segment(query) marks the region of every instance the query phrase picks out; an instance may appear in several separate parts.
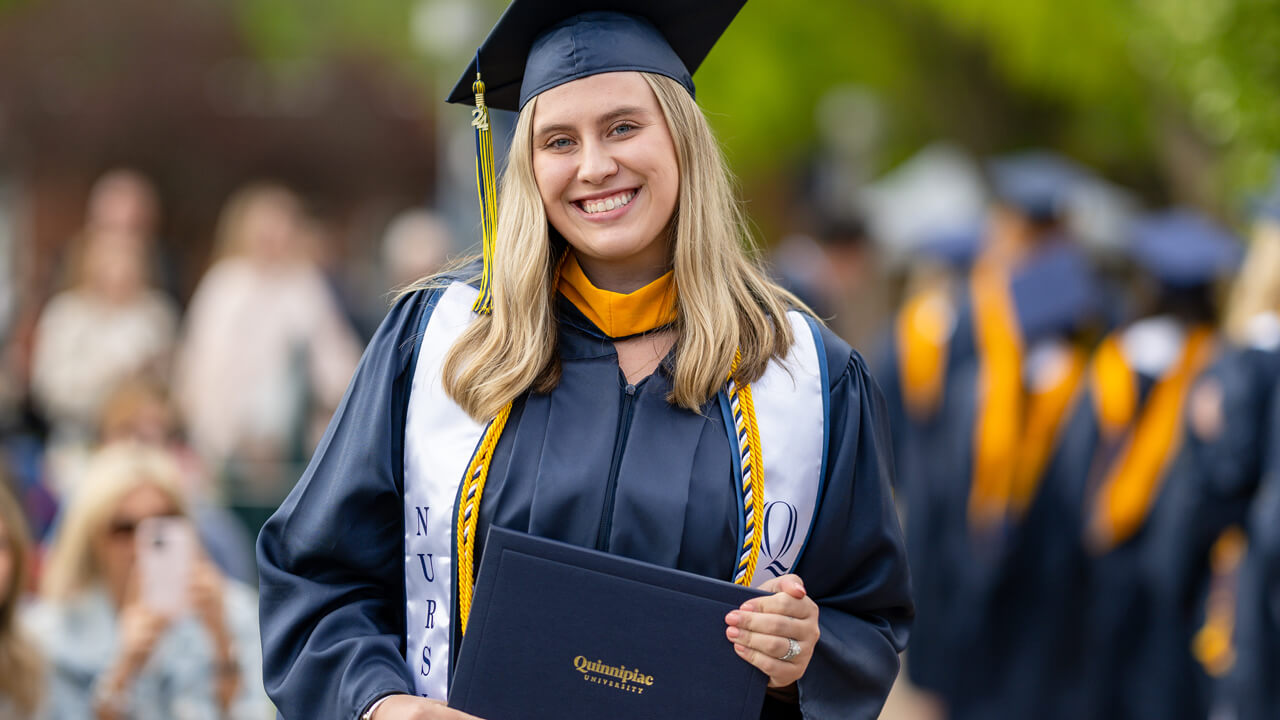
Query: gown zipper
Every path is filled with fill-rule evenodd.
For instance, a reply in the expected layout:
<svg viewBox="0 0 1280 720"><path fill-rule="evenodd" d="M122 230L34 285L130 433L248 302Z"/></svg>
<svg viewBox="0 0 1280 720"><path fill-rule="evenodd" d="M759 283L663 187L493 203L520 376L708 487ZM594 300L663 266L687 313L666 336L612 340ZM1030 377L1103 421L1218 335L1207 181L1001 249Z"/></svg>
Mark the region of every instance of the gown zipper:
<svg viewBox="0 0 1280 720"><path fill-rule="evenodd" d="M634 412L634 404L637 385L628 382L624 389L618 430L615 443L596 543L596 549L608 552L609 548L617 484L621 461L627 442Z"/></svg>

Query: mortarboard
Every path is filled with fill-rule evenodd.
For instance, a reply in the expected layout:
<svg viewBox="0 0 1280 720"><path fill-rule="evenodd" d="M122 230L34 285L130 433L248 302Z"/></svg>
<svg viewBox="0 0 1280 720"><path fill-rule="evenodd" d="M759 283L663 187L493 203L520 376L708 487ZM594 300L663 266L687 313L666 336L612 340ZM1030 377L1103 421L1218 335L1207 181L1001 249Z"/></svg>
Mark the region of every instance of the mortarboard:
<svg viewBox="0 0 1280 720"><path fill-rule="evenodd" d="M988 168L994 194L998 200L1018 210L1034 221L1043 222L1057 219L1066 211L1071 195L1088 178L1089 173L1073 162L1057 154L1045 151L1030 151L996 158L989 162Z"/></svg>
<svg viewBox="0 0 1280 720"><path fill-rule="evenodd" d="M1133 260L1162 284L1171 287L1191 287L1209 284L1218 278L1235 271L1242 259L1243 248L1235 236L1200 214L1186 209L1178 209L1150 215L1138 221L1133 228L1130 250Z"/></svg>
<svg viewBox="0 0 1280 720"><path fill-rule="evenodd" d="M1016 271L1011 279L1010 286L1020 325L1026 340L1033 341L1037 338L1078 330L1095 320L1098 313L1098 286L1089 262L1077 248L1065 241L1058 241L1043 249Z"/></svg>
<svg viewBox="0 0 1280 720"><path fill-rule="evenodd" d="M974 222L966 224L950 226L944 230L940 229L928 232L911 252L918 257L929 258L955 268L966 268L972 265L982 250L982 241L986 231L986 223Z"/></svg>
<svg viewBox="0 0 1280 720"><path fill-rule="evenodd" d="M477 182L482 213L484 260L480 294L474 310L489 313L491 301L490 276L496 220L496 183L487 108L519 110L535 95L573 80L607 72L642 71L671 77L694 95L693 74L747 0L595 0L514 0L482 43L473 60L446 100L450 103L476 103L472 122L477 134Z"/></svg>

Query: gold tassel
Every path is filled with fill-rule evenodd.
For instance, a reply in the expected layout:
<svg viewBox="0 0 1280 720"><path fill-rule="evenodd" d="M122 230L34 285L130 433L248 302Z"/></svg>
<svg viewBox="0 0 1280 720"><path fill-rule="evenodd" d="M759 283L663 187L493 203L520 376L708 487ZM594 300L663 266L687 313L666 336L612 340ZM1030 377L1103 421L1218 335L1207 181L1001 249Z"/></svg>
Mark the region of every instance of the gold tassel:
<svg viewBox="0 0 1280 720"><path fill-rule="evenodd" d="M489 112L484 98L485 86L479 73L477 59L477 79L473 85L476 107L472 113L472 125L475 129L476 141L476 176L479 201L481 212L483 262L480 292L473 306L473 312L492 313L492 279L495 245L497 210L495 169Z"/></svg>

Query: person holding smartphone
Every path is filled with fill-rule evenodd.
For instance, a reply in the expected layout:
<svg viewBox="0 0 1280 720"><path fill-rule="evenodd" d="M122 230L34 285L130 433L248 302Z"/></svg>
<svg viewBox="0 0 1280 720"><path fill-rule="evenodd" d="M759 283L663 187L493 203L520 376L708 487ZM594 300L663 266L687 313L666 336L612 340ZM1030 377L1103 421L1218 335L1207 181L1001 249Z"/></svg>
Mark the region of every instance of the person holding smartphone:
<svg viewBox="0 0 1280 720"><path fill-rule="evenodd" d="M49 664L47 700L43 712L51 720L90 718L97 720L136 719L261 718L267 706L257 679L260 655L254 623L255 602L251 592L226 579L203 556L177 487L179 468L165 451L123 442L100 450L90 461L81 487L66 507L50 551L42 583L40 600L25 617L30 634L38 640Z"/></svg>

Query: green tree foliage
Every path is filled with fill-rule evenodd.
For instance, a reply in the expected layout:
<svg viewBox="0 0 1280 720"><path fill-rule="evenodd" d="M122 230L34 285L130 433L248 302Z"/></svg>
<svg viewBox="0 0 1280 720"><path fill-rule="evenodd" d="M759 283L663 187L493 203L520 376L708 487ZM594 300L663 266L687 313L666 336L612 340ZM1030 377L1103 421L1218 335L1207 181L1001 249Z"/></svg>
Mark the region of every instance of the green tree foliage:
<svg viewBox="0 0 1280 720"><path fill-rule="evenodd" d="M1188 139L1215 170L1190 199L1225 202L1263 181L1280 147L1280 0L1073 0L1067 3L1012 0L751 0L697 76L700 95L734 165L749 183L774 174L813 147L815 131L814 108L829 88L853 83L882 98L888 115L884 160L888 164L938 136L960 140L983 152L1037 145L1056 147L1159 196L1168 190L1183 197L1176 138ZM415 0L352 3L338 0L237 0L235 7L248 37L266 59L296 59L326 53L372 53L387 57L421 75L425 86L447 74L442 64L460 66L467 58L442 58L414 44ZM506 1L481 0L479 15L496 19Z"/></svg>

